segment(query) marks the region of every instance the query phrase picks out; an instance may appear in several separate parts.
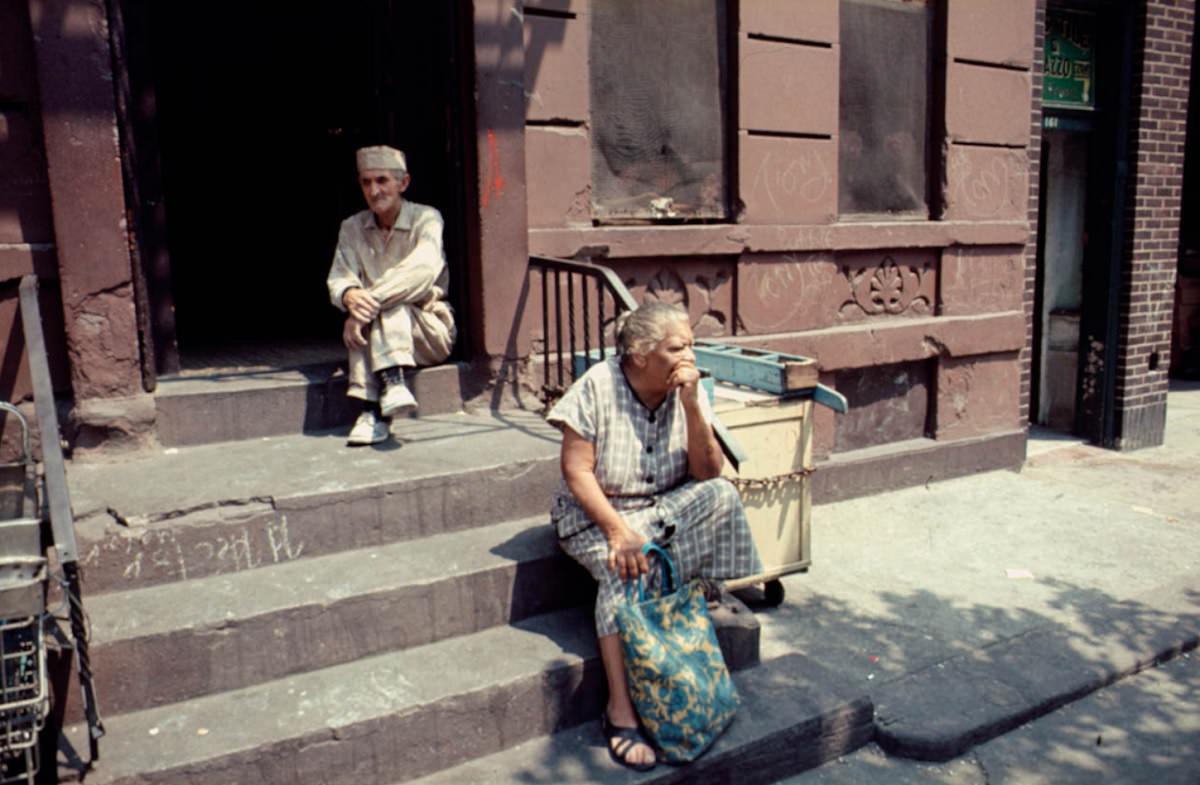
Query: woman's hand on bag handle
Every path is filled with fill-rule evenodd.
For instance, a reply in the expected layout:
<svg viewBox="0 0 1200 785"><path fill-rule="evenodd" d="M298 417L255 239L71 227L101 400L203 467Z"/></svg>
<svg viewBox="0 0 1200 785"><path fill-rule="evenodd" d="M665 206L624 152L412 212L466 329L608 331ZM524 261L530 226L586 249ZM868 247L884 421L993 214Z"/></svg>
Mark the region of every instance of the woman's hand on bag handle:
<svg viewBox="0 0 1200 785"><path fill-rule="evenodd" d="M624 580L634 579L650 570L647 557L642 551L642 547L648 539L623 523L609 534L608 541L609 547L608 566L611 571L615 572Z"/></svg>

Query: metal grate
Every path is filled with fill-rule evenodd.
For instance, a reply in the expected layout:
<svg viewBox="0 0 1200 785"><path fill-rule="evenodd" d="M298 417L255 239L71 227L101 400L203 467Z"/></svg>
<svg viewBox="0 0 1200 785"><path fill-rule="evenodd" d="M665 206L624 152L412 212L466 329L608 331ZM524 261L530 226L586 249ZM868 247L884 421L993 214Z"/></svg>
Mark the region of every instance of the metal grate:
<svg viewBox="0 0 1200 785"><path fill-rule="evenodd" d="M9 753L0 753L0 785L34 785L39 768L39 757L36 747L28 747L20 750L15 750Z"/></svg>
<svg viewBox="0 0 1200 785"><path fill-rule="evenodd" d="M44 654L44 629L41 615L0 622L0 785L12 783L32 783L37 771L36 745L48 708L46 661Z"/></svg>

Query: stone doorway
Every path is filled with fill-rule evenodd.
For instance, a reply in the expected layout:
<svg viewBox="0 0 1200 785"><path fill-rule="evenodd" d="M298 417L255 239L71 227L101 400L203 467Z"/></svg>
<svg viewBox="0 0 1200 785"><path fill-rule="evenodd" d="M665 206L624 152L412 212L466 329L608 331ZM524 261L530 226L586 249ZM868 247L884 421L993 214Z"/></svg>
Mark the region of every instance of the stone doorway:
<svg viewBox="0 0 1200 785"><path fill-rule="evenodd" d="M205 367L233 367L253 356L254 364L335 354L342 316L329 304L324 284L341 220L364 207L355 180L354 149L365 144L391 144L407 151L413 181L408 197L438 207L446 219L445 243L457 313L464 314L465 232L461 50L455 4L414 4L390 0L351 5L325 0L285 11L267 0L197 6L121 0L119 17L130 97L124 128L137 156L140 261L145 279L143 334L151 334L158 374Z"/></svg>

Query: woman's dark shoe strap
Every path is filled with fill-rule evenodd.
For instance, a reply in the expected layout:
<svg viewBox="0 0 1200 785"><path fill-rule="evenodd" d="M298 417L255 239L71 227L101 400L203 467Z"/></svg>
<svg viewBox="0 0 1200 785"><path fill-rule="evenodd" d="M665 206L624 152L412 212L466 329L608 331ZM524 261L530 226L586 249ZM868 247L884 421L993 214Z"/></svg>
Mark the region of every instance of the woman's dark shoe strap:
<svg viewBox="0 0 1200 785"><path fill-rule="evenodd" d="M644 744L648 747L652 746L642 736L637 728L625 728L614 725L610 720L606 711L602 715L602 730L610 756L616 763L639 772L649 771L654 768L657 762L643 763L632 763L627 756L638 744Z"/></svg>

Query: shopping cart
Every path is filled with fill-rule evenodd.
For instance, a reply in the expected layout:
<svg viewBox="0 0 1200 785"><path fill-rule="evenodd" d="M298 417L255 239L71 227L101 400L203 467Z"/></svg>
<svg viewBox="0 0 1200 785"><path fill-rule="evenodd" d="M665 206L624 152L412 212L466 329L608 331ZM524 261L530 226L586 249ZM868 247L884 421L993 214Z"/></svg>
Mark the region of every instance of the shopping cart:
<svg viewBox="0 0 1200 785"><path fill-rule="evenodd" d="M42 541L42 520L38 514L36 494L36 467L32 458L28 423L20 411L9 403L0 402L0 410L20 423L22 435L22 455L20 461L0 465L0 547L0 785L15 783L32 784L39 770L37 741L49 709L45 639L46 624L47 562Z"/></svg>
<svg viewBox="0 0 1200 785"><path fill-rule="evenodd" d="M47 679L48 641L53 641L60 654L69 651L75 662L82 699L82 708L89 730L89 768L98 758L98 740L105 734L94 694L73 518L38 301L36 276L26 275L19 285L20 309L41 446L41 461L34 461L28 421L16 406L0 400L0 414L13 417L20 424L22 440L19 461L0 465L0 785L34 785L40 762L38 739L56 701L55 716L60 716L65 693L55 694ZM48 588L53 581L62 609L47 609Z"/></svg>

